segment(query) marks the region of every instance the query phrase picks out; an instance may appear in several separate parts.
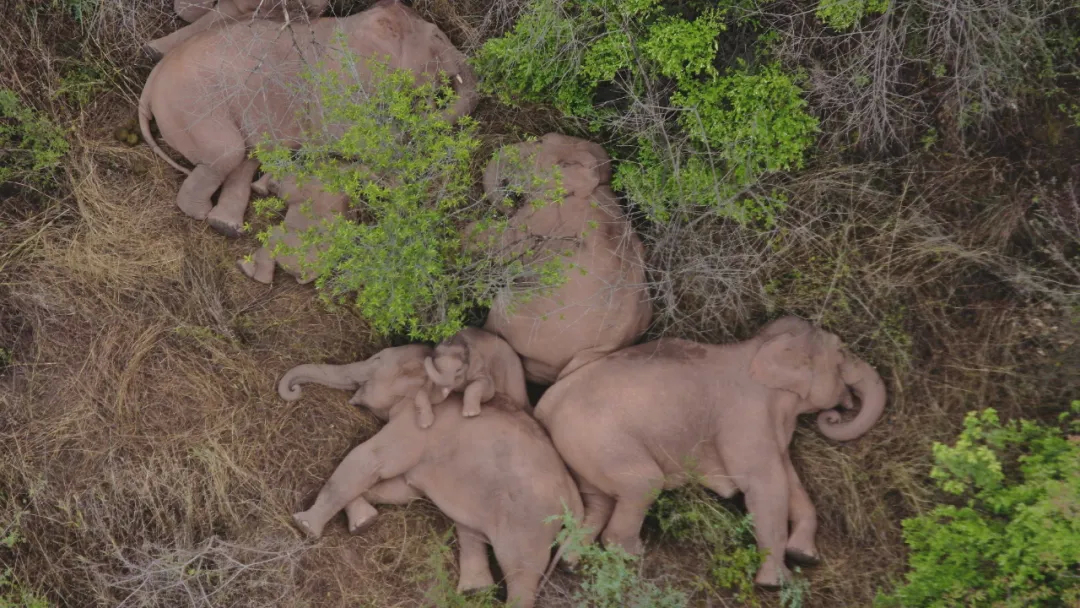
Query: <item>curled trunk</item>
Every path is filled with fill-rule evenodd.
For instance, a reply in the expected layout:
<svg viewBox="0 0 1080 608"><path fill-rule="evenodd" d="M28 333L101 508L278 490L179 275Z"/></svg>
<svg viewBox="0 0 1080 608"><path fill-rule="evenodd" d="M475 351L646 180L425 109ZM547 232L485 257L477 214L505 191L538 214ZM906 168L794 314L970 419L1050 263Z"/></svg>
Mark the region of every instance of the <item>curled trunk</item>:
<svg viewBox="0 0 1080 608"><path fill-rule="evenodd" d="M424 366L428 376L431 381L440 386L449 387L453 385L454 379L447 374L440 372L436 366L432 357L429 356L424 359Z"/></svg>
<svg viewBox="0 0 1080 608"><path fill-rule="evenodd" d="M306 364L297 366L287 371L278 383L278 390L280 397L287 401L295 401L301 397L302 391L299 385L307 383L315 383L337 389L350 390L358 388L359 384L348 372L346 366L319 364Z"/></svg>
<svg viewBox="0 0 1080 608"><path fill-rule="evenodd" d="M876 423L883 413L886 400L886 392L882 379L874 368L861 359L852 357L840 367L844 381L859 400L861 405L859 413L851 420L844 422L837 410L829 410L819 413L817 421L820 432L828 438L837 441L847 441L855 439L863 435Z"/></svg>

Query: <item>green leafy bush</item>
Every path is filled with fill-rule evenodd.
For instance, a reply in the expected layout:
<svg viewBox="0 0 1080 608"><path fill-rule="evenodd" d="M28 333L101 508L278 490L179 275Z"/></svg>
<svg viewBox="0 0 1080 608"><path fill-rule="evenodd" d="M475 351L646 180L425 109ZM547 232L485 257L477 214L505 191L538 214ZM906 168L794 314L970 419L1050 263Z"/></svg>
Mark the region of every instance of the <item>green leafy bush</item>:
<svg viewBox="0 0 1080 608"><path fill-rule="evenodd" d="M417 84L411 72L371 62L375 85L347 85L334 73L315 70L307 78L320 97L324 124L341 125L342 133L321 130L306 134L303 147L295 153L283 148L259 146L255 154L272 176L295 175L300 179L318 178L328 190L347 194L361 223L341 218L307 230L296 249L277 244L275 255L299 254L316 245L325 248L313 265L302 268L316 276L316 287L331 301L354 304L377 332L403 332L415 339L438 340L458 332L469 307L489 304L495 292L531 271L520 259L501 258L499 252L464 246L462 230L473 221L495 231L505 224L495 206L470 199L472 158L479 145L474 120L463 116L455 126L443 114L455 101L455 93L443 80ZM259 206L264 210L273 209L273 201ZM270 228L259 235L265 244Z"/></svg>
<svg viewBox="0 0 1080 608"><path fill-rule="evenodd" d="M817 17L830 27L836 30L847 30L851 28L867 15L884 13L889 7L889 0L820 0L815 13Z"/></svg>
<svg viewBox="0 0 1080 608"><path fill-rule="evenodd" d="M613 184L653 221L667 222L682 208L709 208L741 223L760 221L771 224L782 207L765 203L752 189L764 173L800 168L817 131L817 120L808 113L796 77L784 73L776 62L751 67L742 62L724 67L718 53L720 38L737 14L743 16L746 2L727 2L705 7L708 3L691 3L677 11L656 0L534 0L507 35L487 41L474 59L487 91L507 103L549 103L570 117L581 118L588 129L610 137L622 153Z"/></svg>
<svg viewBox="0 0 1080 608"><path fill-rule="evenodd" d="M21 101L15 92L9 89L0 88L0 183L19 181L39 186L50 181L70 147L62 129Z"/></svg>
<svg viewBox="0 0 1080 608"><path fill-rule="evenodd" d="M1060 421L1065 430L1025 419L1002 423L994 409L968 413L956 445L934 444L935 465L931 474L942 490L961 499L959 504L944 504L903 523L905 541L910 547L909 568L905 583L891 594L878 594L878 607L924 607L979 606L1008 608L1074 606L1080 601L1080 472L1080 402L1073 402L1071 411L1061 415Z"/></svg>
<svg viewBox="0 0 1080 608"><path fill-rule="evenodd" d="M575 604L584 608L684 608L689 605L686 595L680 591L642 579L640 572L640 559L628 554L619 547L603 548L597 543L584 544L585 533L568 509L563 515L551 519L561 519L563 527L557 538L557 543L564 548L565 553L579 556L578 569L581 579L580 589L574 595Z"/></svg>
<svg viewBox="0 0 1080 608"><path fill-rule="evenodd" d="M11 569L7 569L0 573L0 608L50 608L50 604L46 598L27 588L13 575Z"/></svg>

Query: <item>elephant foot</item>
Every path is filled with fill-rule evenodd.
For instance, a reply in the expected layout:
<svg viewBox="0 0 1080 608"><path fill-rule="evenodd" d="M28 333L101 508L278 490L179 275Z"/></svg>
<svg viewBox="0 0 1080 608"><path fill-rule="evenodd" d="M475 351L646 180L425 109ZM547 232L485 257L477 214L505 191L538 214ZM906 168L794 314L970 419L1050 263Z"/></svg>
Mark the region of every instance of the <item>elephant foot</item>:
<svg viewBox="0 0 1080 608"><path fill-rule="evenodd" d="M421 409L417 411L417 422L421 429L428 429L433 425L435 418L432 410L430 409Z"/></svg>
<svg viewBox="0 0 1080 608"><path fill-rule="evenodd" d="M478 581L466 583L465 581L460 581L457 590L458 593L467 597L477 595L481 593L488 588L496 584L489 574L489 581L485 583L482 581Z"/></svg>
<svg viewBox="0 0 1080 608"><path fill-rule="evenodd" d="M149 59L155 62L159 61L163 56L164 53L155 47L153 43L146 43L141 48L141 52Z"/></svg>
<svg viewBox="0 0 1080 608"><path fill-rule="evenodd" d="M271 265L268 272L265 268L254 260L242 259L237 261L237 266L244 275L258 282L268 285L272 283L273 275L273 266Z"/></svg>
<svg viewBox="0 0 1080 608"><path fill-rule="evenodd" d="M481 409L479 405L474 406L476 407L463 407L462 412L463 417L475 417L481 414Z"/></svg>
<svg viewBox="0 0 1080 608"><path fill-rule="evenodd" d="M293 513L292 518L296 526L310 539L316 539L320 538L323 530L323 525L316 526L312 522L308 511Z"/></svg>
<svg viewBox="0 0 1080 608"><path fill-rule="evenodd" d="M207 222L218 232L228 237L235 238L240 236L243 232L243 223L230 218L225 217L217 211L217 206L207 215Z"/></svg>
<svg viewBox="0 0 1080 608"><path fill-rule="evenodd" d="M613 545L619 546L628 554L632 556L642 556L646 550L640 536L635 536L627 538L619 538L612 536L604 537L604 544L607 548Z"/></svg>
<svg viewBox="0 0 1080 608"><path fill-rule="evenodd" d="M789 580L793 577L790 570L784 566L772 566L767 563L759 569L754 581L756 585L762 588L770 590L775 590L780 589L783 580Z"/></svg>
<svg viewBox="0 0 1080 608"><path fill-rule="evenodd" d="M258 196L265 197L270 195L270 186L271 178L268 173L264 173L260 178L251 184L251 191Z"/></svg>
<svg viewBox="0 0 1080 608"><path fill-rule="evenodd" d="M796 547L788 547L785 551L785 555L786 559L795 565L806 567L818 566L822 562L816 551L812 552L808 552Z"/></svg>
<svg viewBox="0 0 1080 608"><path fill-rule="evenodd" d="M351 502L346 508L346 513L350 535L358 535L370 527L375 523L378 513L376 509L366 501L362 500Z"/></svg>

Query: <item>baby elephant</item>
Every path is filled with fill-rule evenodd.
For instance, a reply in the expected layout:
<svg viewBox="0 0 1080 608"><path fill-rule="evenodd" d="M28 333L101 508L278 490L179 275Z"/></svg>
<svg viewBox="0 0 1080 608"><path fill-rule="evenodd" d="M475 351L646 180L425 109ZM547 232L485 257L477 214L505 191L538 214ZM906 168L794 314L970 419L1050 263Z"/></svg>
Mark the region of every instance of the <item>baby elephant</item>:
<svg viewBox="0 0 1080 608"><path fill-rule="evenodd" d="M426 431L420 429L413 415L415 396L421 390L436 391L424 372L424 361L432 355L431 347L417 344L384 349L369 359L347 365L302 365L288 371L278 384L279 395L291 401L301 397L300 383L314 382L342 389L358 389L352 401L362 404L388 423L373 437L352 450L332 474L310 509L293 515L295 523L310 536L319 537L328 521L344 508L351 532L359 531L371 523L378 513L369 501L397 504L425 496L455 522L460 546L460 591L493 585L485 544L490 543L507 580L509 602L523 608L531 608L561 524L547 519L568 509L579 519L583 509L575 483L542 428L521 406L498 394L487 403L485 414L469 421L462 416L462 399L453 394L434 409L434 424Z"/></svg>
<svg viewBox="0 0 1080 608"><path fill-rule="evenodd" d="M257 190L263 182L268 192L284 200L287 206L283 224L272 229L266 245L256 250L250 259L240 260L237 265L245 275L259 282L267 284L271 283L274 275L275 262L291 275L295 276L300 284L306 284L317 278L309 269L316 264L319 254L327 249L326 243L308 244L302 261L292 252L275 255L275 249L279 244L294 251L303 244L302 234L313 229L318 232L324 232L328 226L328 222L345 213L349 205L349 197L341 193L327 192L322 183L313 178L300 185L294 176L288 176L280 180L264 179L252 185Z"/></svg>
<svg viewBox="0 0 1080 608"><path fill-rule="evenodd" d="M741 491L746 494L746 505L753 518L758 546L768 554L756 577L756 583L775 587L788 572L783 557L814 563L819 558L815 544L816 512L791 463L789 449L798 414L818 412L818 428L828 438L841 441L859 438L881 417L886 400L885 386L875 369L844 349L838 337L791 316L772 321L755 338L721 347L668 338L627 348L593 362L560 380L541 398L535 412L579 482L585 506L585 526L595 536L602 531L605 544L617 544L634 554L642 551L639 533L645 514L661 489L675 488L695 475L723 498ZM845 423L833 406L854 407L849 390L861 401L861 412Z"/></svg>
<svg viewBox="0 0 1080 608"><path fill-rule="evenodd" d="M469 327L462 330L449 339L436 346L434 356L425 359L424 364L428 377L444 396L452 392L463 392L463 404L462 414L468 418L481 414L481 405L500 393L523 408L529 408L523 368L519 356L506 342L497 336L481 329ZM424 390L417 393L417 408L418 422L422 428L429 428L433 421L432 404Z"/></svg>

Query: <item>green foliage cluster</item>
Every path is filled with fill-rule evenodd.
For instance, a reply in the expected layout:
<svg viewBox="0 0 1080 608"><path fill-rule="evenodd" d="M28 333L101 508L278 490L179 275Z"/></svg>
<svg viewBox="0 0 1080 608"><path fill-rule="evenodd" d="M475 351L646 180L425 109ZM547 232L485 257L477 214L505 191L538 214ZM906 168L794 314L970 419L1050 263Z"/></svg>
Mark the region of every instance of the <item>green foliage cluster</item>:
<svg viewBox="0 0 1080 608"><path fill-rule="evenodd" d="M619 165L614 184L653 221L668 221L675 210L686 206L710 208L742 223L762 220L769 225L782 205L749 197L751 188L764 173L800 168L817 130L817 120L807 113L798 75L785 73L777 63L765 62L752 66L744 61L724 67L718 58L719 40L733 18L733 2L699 8L689 16L655 0L535 0L506 35L485 42L474 61L488 91L510 105L527 102L551 104L567 115L584 120L590 130L608 132L622 148L631 150ZM658 113L645 111L664 97L671 106ZM673 91L667 97L657 91Z"/></svg>
<svg viewBox="0 0 1080 608"><path fill-rule="evenodd" d="M991 606L1005 608L1075 606L1080 600L1080 468L1080 402L1072 402L1071 411L1060 415L1060 428L1028 420L1001 422L994 409L968 413L956 445L935 444L932 476L942 490L959 498L959 504L941 504L926 514L903 521L905 542L910 546L909 571L904 584L891 594L878 594L878 607Z"/></svg>
<svg viewBox="0 0 1080 608"><path fill-rule="evenodd" d="M828 26L833 29L842 31L850 29L867 15L884 13L889 7L890 0L820 0L815 15Z"/></svg>
<svg viewBox="0 0 1080 608"><path fill-rule="evenodd" d="M684 593L666 586L661 587L640 577L640 559L627 553L619 547L603 548L597 543L584 543L586 532L568 510L561 516L552 519L561 519L563 528L556 540L566 554L578 556L578 570L581 576L581 586L574 596L575 604L583 608L685 608L688 604L688 599Z"/></svg>
<svg viewBox="0 0 1080 608"><path fill-rule="evenodd" d="M436 543L427 560L425 577L431 584L426 593L427 598L435 608L494 608L502 604L496 600L496 587L469 592L467 595L458 591L448 564L452 564L454 560L453 552L448 545L453 533L451 529Z"/></svg>
<svg viewBox="0 0 1080 608"><path fill-rule="evenodd" d="M302 269L316 276L316 286L328 300L354 304L377 332L404 332L414 339L437 340L453 335L461 328L468 308L489 303L495 291L529 270L520 260L503 260L496 253L463 246L462 229L473 221L494 229L501 225L497 210L470 199L472 158L479 145L474 120L463 116L455 126L443 114L455 101L454 91L442 80L418 84L409 70L390 70L382 63L371 62L374 84L345 84L336 72L313 70L307 77L318 93L324 125L341 125L344 130L329 137L326 132L308 133L299 152L259 145L255 155L272 175L319 179L328 191L346 193L362 223L341 218L307 230L297 248L276 244L276 255L299 255L313 247L325 248L313 265L304 263ZM259 206L264 212L275 208L272 200ZM266 243L272 228L262 232L259 237Z"/></svg>
<svg viewBox="0 0 1080 608"><path fill-rule="evenodd" d="M10 568L0 572L0 608L50 608L51 605L46 598L27 588L15 577Z"/></svg>
<svg viewBox="0 0 1080 608"><path fill-rule="evenodd" d="M0 87L0 184L17 181L40 186L52 180L56 170L69 149L63 130L31 107L23 103L14 91Z"/></svg>

